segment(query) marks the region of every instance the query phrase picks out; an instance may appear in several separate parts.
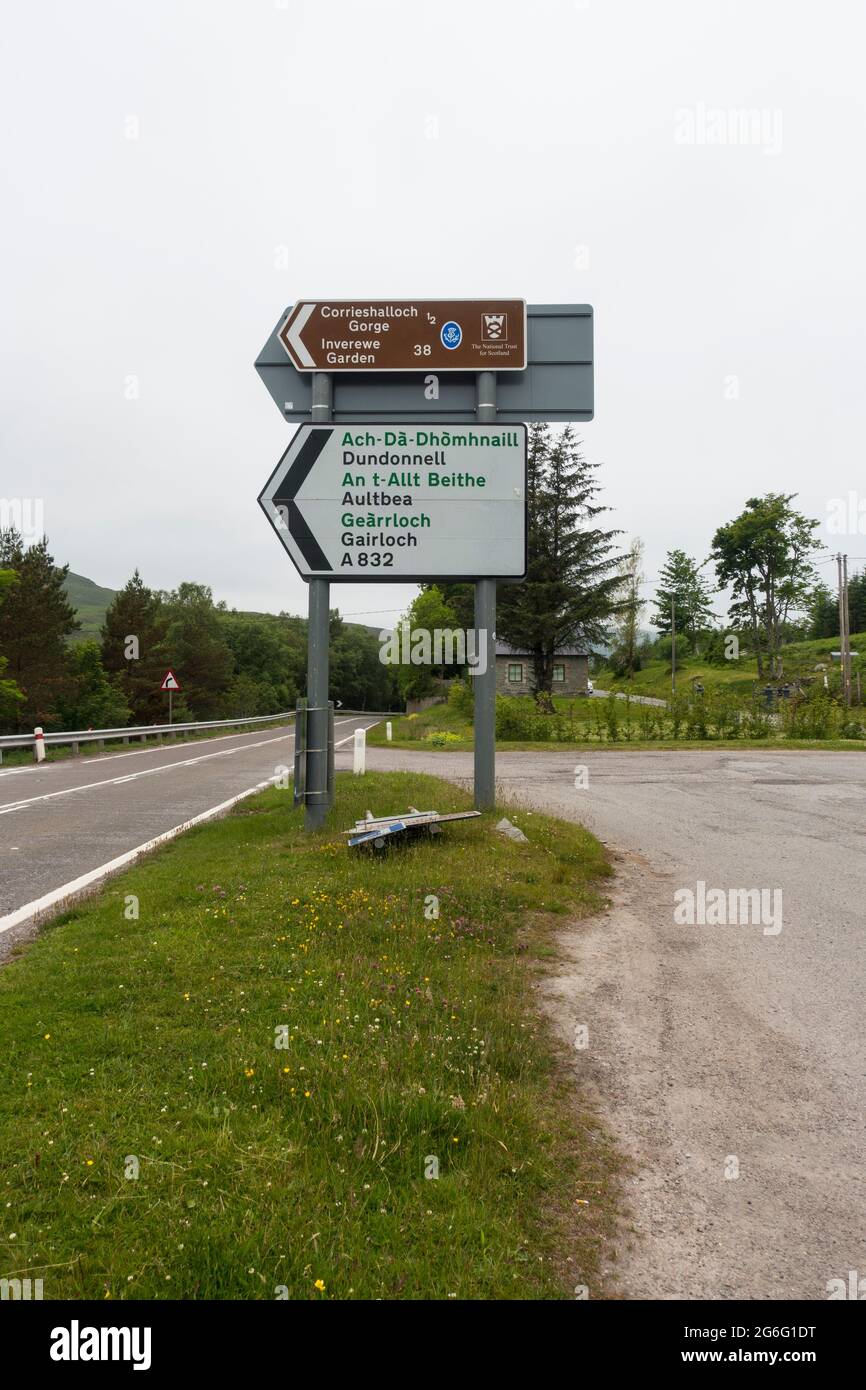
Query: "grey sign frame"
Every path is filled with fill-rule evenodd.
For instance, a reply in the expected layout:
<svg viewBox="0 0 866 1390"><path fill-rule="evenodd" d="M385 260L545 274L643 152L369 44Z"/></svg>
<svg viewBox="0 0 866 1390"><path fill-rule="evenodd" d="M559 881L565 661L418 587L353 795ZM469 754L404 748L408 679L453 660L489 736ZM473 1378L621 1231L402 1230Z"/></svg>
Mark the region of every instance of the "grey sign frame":
<svg viewBox="0 0 866 1390"><path fill-rule="evenodd" d="M528 366L524 371L504 371L497 376L496 422L504 424L535 421L582 422L594 417L594 317L591 305L527 305ZM332 420L337 423L469 423L480 419L476 409L476 372L426 372L422 369L404 373L339 372L332 376ZM303 423L313 420L313 382L318 373L298 371L288 358L278 334L293 306L289 306L280 316L254 365L285 421ZM427 399L434 378L438 396Z"/></svg>

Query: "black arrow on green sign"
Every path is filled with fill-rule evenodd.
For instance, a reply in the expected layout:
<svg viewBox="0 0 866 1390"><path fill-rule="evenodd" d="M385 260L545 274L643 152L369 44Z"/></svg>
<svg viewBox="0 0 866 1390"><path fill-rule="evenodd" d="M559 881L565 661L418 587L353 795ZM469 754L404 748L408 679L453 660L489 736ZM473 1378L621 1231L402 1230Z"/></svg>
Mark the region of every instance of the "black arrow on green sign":
<svg viewBox="0 0 866 1390"><path fill-rule="evenodd" d="M331 566L298 506L295 498L333 432L332 427L312 428L300 450L278 487L272 500L272 505L285 507L289 533L294 539L306 562L312 570L330 570Z"/></svg>

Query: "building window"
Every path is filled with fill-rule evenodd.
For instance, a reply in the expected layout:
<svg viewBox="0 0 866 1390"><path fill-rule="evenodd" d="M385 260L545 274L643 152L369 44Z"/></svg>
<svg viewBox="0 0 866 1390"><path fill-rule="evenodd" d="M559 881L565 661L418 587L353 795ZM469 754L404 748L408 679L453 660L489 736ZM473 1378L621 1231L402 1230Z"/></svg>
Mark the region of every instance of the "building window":
<svg viewBox="0 0 866 1390"><path fill-rule="evenodd" d="M508 668L508 683L522 683L523 677L523 666L519 663L509 663Z"/></svg>
<svg viewBox="0 0 866 1390"><path fill-rule="evenodd" d="M562 664L553 664L552 680L555 682L565 682L565 666Z"/></svg>

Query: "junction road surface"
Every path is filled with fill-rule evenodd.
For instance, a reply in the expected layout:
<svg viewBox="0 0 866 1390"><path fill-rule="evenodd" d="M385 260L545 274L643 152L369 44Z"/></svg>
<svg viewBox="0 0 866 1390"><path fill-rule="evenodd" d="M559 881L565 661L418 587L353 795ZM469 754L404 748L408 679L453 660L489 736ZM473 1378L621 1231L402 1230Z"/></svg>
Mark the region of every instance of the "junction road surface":
<svg viewBox="0 0 866 1390"><path fill-rule="evenodd" d="M496 756L499 798L583 822L610 846L617 870L610 911L563 932L563 965L542 988L547 1008L570 1045L580 1024L589 1026L589 1047L572 1053L576 1073L637 1165L626 1185L630 1210L609 1275L614 1289L629 1299L826 1299L828 1280L866 1277L866 755L861 752L715 750L640 752L601 750L597 752L515 752ZM765 934L764 925L677 925L674 893L700 881L709 888L782 890L782 928ZM469 784L472 754L375 751L368 752L368 766L421 768ZM575 765L587 766L588 786L575 788ZM531 818L519 814L519 823L532 838Z"/></svg>
<svg viewBox="0 0 866 1390"><path fill-rule="evenodd" d="M0 769L0 920L29 903L275 776L278 766L293 767L294 728L275 726L253 732L158 746L91 757ZM348 749L355 728L374 725L376 715L344 717L335 721L335 742ZM0 953L7 949L18 932L16 928L0 935Z"/></svg>

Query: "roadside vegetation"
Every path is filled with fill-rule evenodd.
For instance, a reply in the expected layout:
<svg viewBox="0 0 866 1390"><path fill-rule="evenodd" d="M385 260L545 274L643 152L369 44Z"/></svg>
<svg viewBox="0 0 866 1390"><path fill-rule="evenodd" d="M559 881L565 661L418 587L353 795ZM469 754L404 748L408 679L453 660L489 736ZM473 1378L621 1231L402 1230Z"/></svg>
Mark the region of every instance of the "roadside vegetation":
<svg viewBox="0 0 866 1390"><path fill-rule="evenodd" d="M685 684L661 707L612 692L604 698L555 699L549 714L530 697L496 697L496 745L503 750L549 746L627 746L640 749L716 745L738 747L782 746L796 748L866 749L866 709L847 708L818 682L807 690L767 702L765 698L723 683L717 687L708 680L701 694ZM469 682L453 681L446 701L417 714L391 718L393 748L465 751L473 746L472 692ZM388 746L385 720L367 733L372 746Z"/></svg>
<svg viewBox="0 0 866 1390"><path fill-rule="evenodd" d="M737 660L716 659L713 663L681 646L677 654L677 686L687 690L693 682L734 692L748 698L763 691L768 681L767 676L759 677L756 658L744 652ZM831 655L839 650L839 636L789 642L782 647L783 675L771 681L775 689L781 682L823 684L823 672L815 668L823 666L826 670L830 695L836 697L840 694L839 660ZM641 667L630 677L601 658L596 666L592 678L597 688L668 699L671 694L670 640L663 644L664 655L651 648L645 649ZM856 700L856 673L866 660L866 632L851 634L850 648L859 655L852 660ZM861 687L866 687L866 667L861 676Z"/></svg>
<svg viewBox="0 0 866 1390"><path fill-rule="evenodd" d="M43 1278L45 1298L137 1299L571 1298L578 1283L596 1290L614 1219L617 1157L592 1113L578 1110L564 1057L536 1011L533 983L555 954L555 933L565 920L597 910L608 865L599 842L577 825L508 810L530 838L522 845L493 833L495 814L449 827L441 836L375 857L348 851L342 831L370 806L379 813L414 805L445 811L467 808L467 794L435 778L402 774L339 775L336 806L324 831L307 836L286 792L268 790L219 823L197 829L109 883L98 898L64 914L0 973L0 1160L4 1192L0 1275Z"/></svg>
<svg viewBox="0 0 866 1390"><path fill-rule="evenodd" d="M0 733L31 732L37 725L48 731L145 725L168 722L168 700L160 686L170 667L181 685L172 705L175 723L262 716L291 708L306 683L307 623L301 617L236 611L215 600L209 586L187 581L171 591L150 590L136 570L124 588L113 594L55 563L44 538L28 545L14 528L0 529ZM335 610L330 619L330 697L348 707L383 710L398 701L395 673L380 661L377 630L344 622Z"/></svg>

